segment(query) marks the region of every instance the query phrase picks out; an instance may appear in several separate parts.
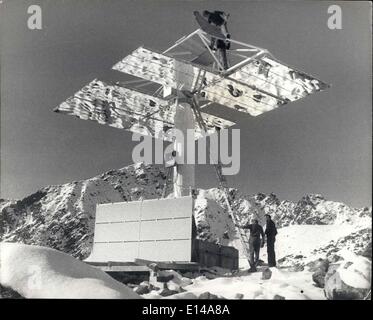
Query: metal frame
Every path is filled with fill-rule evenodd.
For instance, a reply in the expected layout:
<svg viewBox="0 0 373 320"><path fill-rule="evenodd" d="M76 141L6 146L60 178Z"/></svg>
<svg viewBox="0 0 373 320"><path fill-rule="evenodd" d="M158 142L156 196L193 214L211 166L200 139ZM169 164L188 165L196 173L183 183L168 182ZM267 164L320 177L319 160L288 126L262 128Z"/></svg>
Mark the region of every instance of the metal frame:
<svg viewBox="0 0 373 320"><path fill-rule="evenodd" d="M236 54L236 56L240 56L244 59L226 70L222 71L214 69L223 75L227 76L232 73L238 68L250 63L253 59L257 58L262 55L267 54L272 57L272 54L268 50L249 44L239 41L232 39L228 39L232 43L242 47L233 50L229 50L229 52L254 52L255 54L251 56L246 56L242 54ZM166 54L172 50L176 48L189 39L194 36L197 35L214 60L221 69L222 65L214 53L209 46L208 43L210 41L208 38L209 34L201 29L198 29L188 35L181 38L175 42L176 43L161 53ZM220 40L225 40L224 38Z"/></svg>

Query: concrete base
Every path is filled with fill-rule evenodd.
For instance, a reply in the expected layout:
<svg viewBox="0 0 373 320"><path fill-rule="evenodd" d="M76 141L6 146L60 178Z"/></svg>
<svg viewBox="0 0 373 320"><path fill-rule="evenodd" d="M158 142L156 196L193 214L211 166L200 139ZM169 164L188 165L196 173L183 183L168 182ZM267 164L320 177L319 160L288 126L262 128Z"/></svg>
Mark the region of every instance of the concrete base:
<svg viewBox="0 0 373 320"><path fill-rule="evenodd" d="M198 263L202 266L209 267L217 266L218 267L234 270L238 270L239 266L239 254L238 250L233 247L219 245L214 243L209 242L195 239L193 242L192 248L192 260Z"/></svg>

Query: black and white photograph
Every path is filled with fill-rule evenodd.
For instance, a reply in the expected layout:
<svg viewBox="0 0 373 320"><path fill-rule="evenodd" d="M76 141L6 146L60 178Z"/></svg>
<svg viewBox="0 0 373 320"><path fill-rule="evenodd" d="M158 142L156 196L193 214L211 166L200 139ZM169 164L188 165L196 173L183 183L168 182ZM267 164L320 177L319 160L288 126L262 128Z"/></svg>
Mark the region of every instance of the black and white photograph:
<svg viewBox="0 0 373 320"><path fill-rule="evenodd" d="M0 218L0 300L27 299L141 299L138 316L171 318L204 315L227 316L233 313L227 300L371 300L372 216L372 3L368 1L261 1L179 0L0 0L1 169ZM193 301L181 308L171 306L175 299ZM156 307L159 300L170 301L167 307ZM215 301L200 305L199 300Z"/></svg>

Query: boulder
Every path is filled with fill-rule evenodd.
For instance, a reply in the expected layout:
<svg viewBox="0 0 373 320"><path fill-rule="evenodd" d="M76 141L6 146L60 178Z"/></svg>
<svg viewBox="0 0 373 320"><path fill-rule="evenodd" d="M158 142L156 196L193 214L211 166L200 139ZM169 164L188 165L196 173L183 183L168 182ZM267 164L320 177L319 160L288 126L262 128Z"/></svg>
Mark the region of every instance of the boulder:
<svg viewBox="0 0 373 320"><path fill-rule="evenodd" d="M372 260L372 244L371 241L361 253L361 255L371 260Z"/></svg>
<svg viewBox="0 0 373 320"><path fill-rule="evenodd" d="M292 272L300 272L304 270L304 266L300 264L296 264L292 266L288 269L288 270Z"/></svg>
<svg viewBox="0 0 373 320"><path fill-rule="evenodd" d="M298 255L294 256L294 259L299 259L306 258L302 255Z"/></svg>
<svg viewBox="0 0 373 320"><path fill-rule="evenodd" d="M156 272L152 271L149 277L149 283L155 288L165 288L166 284L167 283L172 280L173 280L175 276L174 275L172 272L165 270L163 271L158 271Z"/></svg>
<svg viewBox="0 0 373 320"><path fill-rule="evenodd" d="M176 291L180 293L180 292L185 291L182 287L174 282L171 281L167 283L167 287L171 290Z"/></svg>
<svg viewBox="0 0 373 320"><path fill-rule="evenodd" d="M218 277L219 276L215 274L210 272L211 271L205 271L200 273L205 277L210 280L214 279Z"/></svg>
<svg viewBox="0 0 373 320"><path fill-rule="evenodd" d="M167 297L166 299L198 299L197 295L196 294L191 292L186 291L184 292L178 293Z"/></svg>
<svg viewBox="0 0 373 320"><path fill-rule="evenodd" d="M343 259L340 255L336 254L333 254L328 257L328 261L331 263L335 263L342 260Z"/></svg>
<svg viewBox="0 0 373 320"><path fill-rule="evenodd" d="M213 294L207 291L208 292L204 292L198 296L198 299L224 299L223 297Z"/></svg>
<svg viewBox="0 0 373 320"><path fill-rule="evenodd" d="M326 273L319 269L312 274L312 278L314 282L317 287L324 288L325 284L325 279Z"/></svg>
<svg viewBox="0 0 373 320"><path fill-rule="evenodd" d="M286 256L277 260L278 263L280 264L284 263L287 259L288 258L292 255L287 255L289 256Z"/></svg>
<svg viewBox="0 0 373 320"><path fill-rule="evenodd" d="M24 299L24 297L19 294L19 293L14 290L10 288L2 287L4 286L0 285L0 299Z"/></svg>
<svg viewBox="0 0 373 320"><path fill-rule="evenodd" d="M324 291L327 299L332 300L358 300L365 299L369 293L371 286L371 261L364 257L360 256L356 256L349 261L345 261L338 266L331 265L325 277L325 284Z"/></svg>
<svg viewBox="0 0 373 320"><path fill-rule="evenodd" d="M285 297L284 297L280 295L276 294L275 296L274 294L273 300L285 300Z"/></svg>
<svg viewBox="0 0 373 320"><path fill-rule="evenodd" d="M266 264L263 260L259 259L257 263L257 266L264 266Z"/></svg>
<svg viewBox="0 0 373 320"><path fill-rule="evenodd" d="M160 295L164 297L170 296L176 294L180 293L179 292L174 290L171 290L167 288L162 289L159 293L159 295Z"/></svg>
<svg viewBox="0 0 373 320"><path fill-rule="evenodd" d="M320 270L326 273L328 271L329 265L330 264L328 259L324 259L318 258L320 259L311 262L307 264L309 271L314 272Z"/></svg>
<svg viewBox="0 0 373 320"><path fill-rule="evenodd" d="M159 266L155 263L151 263L147 266L154 272L157 273L159 270Z"/></svg>
<svg viewBox="0 0 373 320"><path fill-rule="evenodd" d="M272 275L272 271L268 268L266 268L262 271L262 276L261 278L262 280L266 280L270 279Z"/></svg>
<svg viewBox="0 0 373 320"><path fill-rule="evenodd" d="M154 289L153 288L152 284L149 283L149 281L143 281L138 285L142 286L141 285L149 287L150 290Z"/></svg>
<svg viewBox="0 0 373 320"><path fill-rule="evenodd" d="M185 273L184 272L183 277L191 279L194 279L196 277L196 273L194 273L190 271L189 271Z"/></svg>
<svg viewBox="0 0 373 320"><path fill-rule="evenodd" d="M240 300L244 298L244 294L240 293L236 293L234 297L234 299L239 299Z"/></svg>
<svg viewBox="0 0 373 320"><path fill-rule="evenodd" d="M173 279L174 277L174 275L170 274L172 275L159 275L156 277L156 281L159 282L164 283L169 281Z"/></svg>
<svg viewBox="0 0 373 320"><path fill-rule="evenodd" d="M137 286L134 290L136 293L140 295L149 293L151 290L150 291L149 286L145 285L141 285Z"/></svg>
<svg viewBox="0 0 373 320"><path fill-rule="evenodd" d="M312 278L315 283L317 287L324 288L325 284L325 277L329 268L329 260L319 258L321 259L316 260L309 264L309 270L314 272L312 276Z"/></svg>

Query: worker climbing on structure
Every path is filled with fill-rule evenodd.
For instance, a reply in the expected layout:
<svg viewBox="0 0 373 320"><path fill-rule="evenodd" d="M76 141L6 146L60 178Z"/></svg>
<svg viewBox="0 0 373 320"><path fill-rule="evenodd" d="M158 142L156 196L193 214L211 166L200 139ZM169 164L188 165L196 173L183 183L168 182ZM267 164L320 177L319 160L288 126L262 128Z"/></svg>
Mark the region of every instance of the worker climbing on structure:
<svg viewBox="0 0 373 320"><path fill-rule="evenodd" d="M219 52L222 64L225 70L229 68L227 56L227 52L230 48L230 35L227 28L227 20L229 15L222 11L214 11L212 12L205 10L203 12L203 18L198 12L194 12L197 21L203 30L211 36L210 49Z"/></svg>

